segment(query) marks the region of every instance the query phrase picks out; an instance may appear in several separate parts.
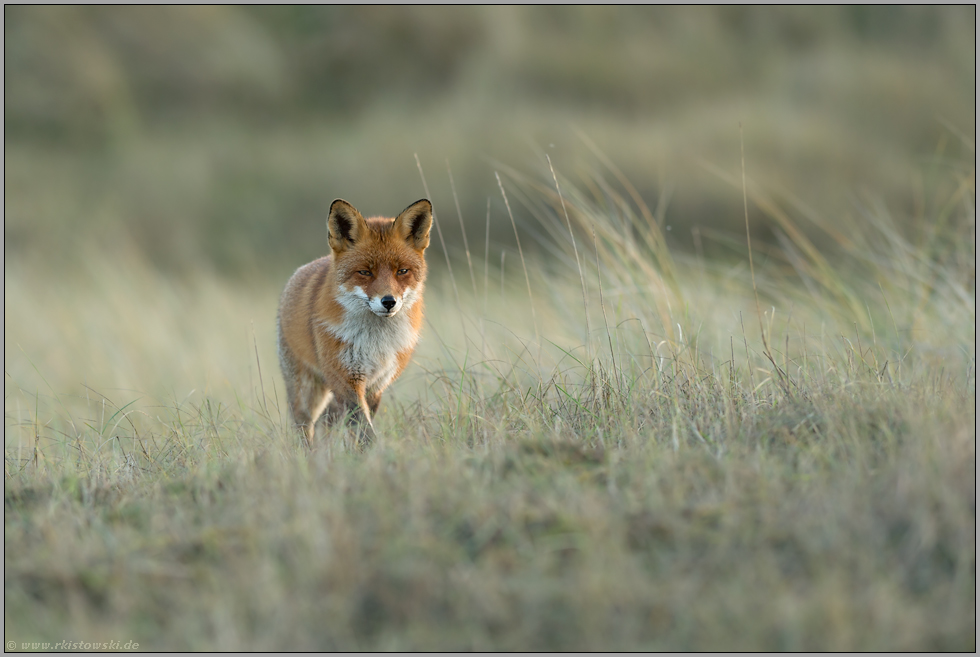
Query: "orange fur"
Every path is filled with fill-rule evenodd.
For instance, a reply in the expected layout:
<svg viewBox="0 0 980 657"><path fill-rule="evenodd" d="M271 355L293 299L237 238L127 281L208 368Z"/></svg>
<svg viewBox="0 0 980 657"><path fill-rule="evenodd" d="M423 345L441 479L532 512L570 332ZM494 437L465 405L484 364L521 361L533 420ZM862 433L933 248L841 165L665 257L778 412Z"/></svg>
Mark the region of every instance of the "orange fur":
<svg viewBox="0 0 980 657"><path fill-rule="evenodd" d="M281 296L278 316L279 356L293 421L311 445L317 420L325 411L331 422L350 411L364 419L373 431L372 419L385 388L404 370L414 350L423 320L422 294L427 271L424 256L432 223L431 203L424 199L412 204L395 219L380 217L364 219L354 207L339 198L331 206L327 224L331 254L300 267L289 280Z"/></svg>

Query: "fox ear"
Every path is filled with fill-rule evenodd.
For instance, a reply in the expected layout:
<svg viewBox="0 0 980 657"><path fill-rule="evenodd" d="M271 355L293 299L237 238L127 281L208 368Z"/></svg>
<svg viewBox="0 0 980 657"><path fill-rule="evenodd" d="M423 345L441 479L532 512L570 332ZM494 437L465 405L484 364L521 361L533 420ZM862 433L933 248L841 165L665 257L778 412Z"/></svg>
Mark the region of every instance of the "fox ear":
<svg viewBox="0 0 980 657"><path fill-rule="evenodd" d="M421 251L428 247L430 240L430 232L433 221L431 202L426 199L421 199L404 210L394 221L394 231L417 250Z"/></svg>
<svg viewBox="0 0 980 657"><path fill-rule="evenodd" d="M336 252L342 252L357 242L363 235L366 229L366 223L363 217L352 205L341 199L336 199L331 205L327 221L328 239L331 249Z"/></svg>

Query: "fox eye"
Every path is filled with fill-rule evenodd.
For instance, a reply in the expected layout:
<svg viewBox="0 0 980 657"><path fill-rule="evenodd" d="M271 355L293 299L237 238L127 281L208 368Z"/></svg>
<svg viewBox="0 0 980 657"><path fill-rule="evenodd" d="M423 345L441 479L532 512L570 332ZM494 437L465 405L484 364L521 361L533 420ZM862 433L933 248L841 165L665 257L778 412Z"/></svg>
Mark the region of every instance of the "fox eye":
<svg viewBox="0 0 980 657"><path fill-rule="evenodd" d="M409 269L408 268L398 269L397 274L399 276L407 274L409 271Z"/></svg>
<svg viewBox="0 0 980 657"><path fill-rule="evenodd" d="M359 270L357 273L363 276L367 277L371 276L372 272L368 270Z"/></svg>

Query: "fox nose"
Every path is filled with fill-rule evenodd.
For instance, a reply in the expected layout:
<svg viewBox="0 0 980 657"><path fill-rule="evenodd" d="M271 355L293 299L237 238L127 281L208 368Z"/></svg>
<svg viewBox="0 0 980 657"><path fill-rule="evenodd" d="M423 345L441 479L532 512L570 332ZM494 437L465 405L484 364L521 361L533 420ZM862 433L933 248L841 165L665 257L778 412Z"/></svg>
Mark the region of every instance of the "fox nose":
<svg viewBox="0 0 980 657"><path fill-rule="evenodd" d="M396 301L394 297L390 295L381 298L381 303L386 310L390 311L396 305Z"/></svg>

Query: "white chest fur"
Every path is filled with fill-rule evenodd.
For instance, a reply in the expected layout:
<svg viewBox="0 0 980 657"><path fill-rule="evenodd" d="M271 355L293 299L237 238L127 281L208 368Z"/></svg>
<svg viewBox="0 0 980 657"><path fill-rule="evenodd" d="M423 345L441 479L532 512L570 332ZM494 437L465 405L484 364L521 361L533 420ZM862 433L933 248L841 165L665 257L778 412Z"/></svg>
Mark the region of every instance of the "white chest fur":
<svg viewBox="0 0 980 657"><path fill-rule="evenodd" d="M371 310L361 294L344 295L340 300L346 311L341 324L327 325L326 329L345 344L340 355L341 364L353 375L363 377L369 390L383 389L390 384L398 369L397 355L415 346L418 340L418 333L413 327L408 312L415 299L415 295L405 295L404 304L398 313L390 317L379 316Z"/></svg>

